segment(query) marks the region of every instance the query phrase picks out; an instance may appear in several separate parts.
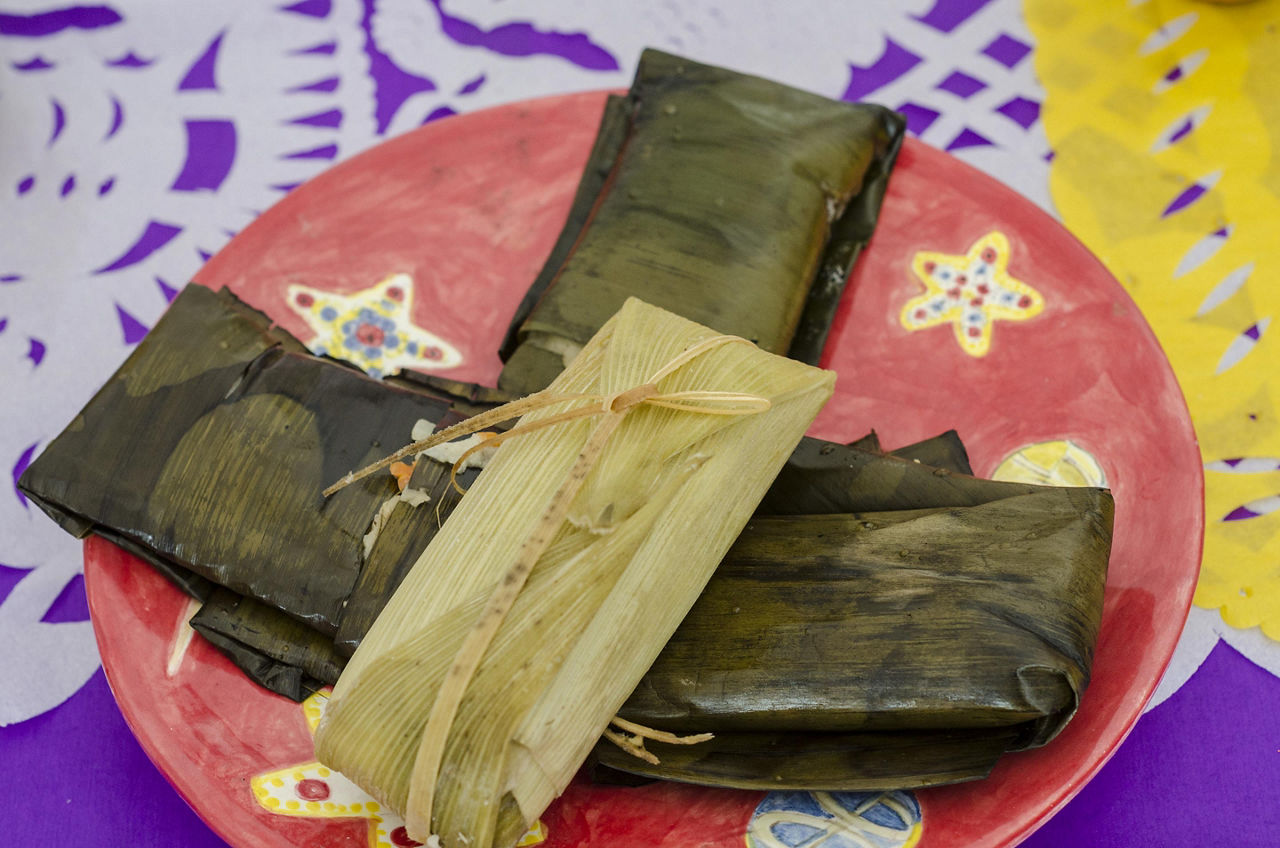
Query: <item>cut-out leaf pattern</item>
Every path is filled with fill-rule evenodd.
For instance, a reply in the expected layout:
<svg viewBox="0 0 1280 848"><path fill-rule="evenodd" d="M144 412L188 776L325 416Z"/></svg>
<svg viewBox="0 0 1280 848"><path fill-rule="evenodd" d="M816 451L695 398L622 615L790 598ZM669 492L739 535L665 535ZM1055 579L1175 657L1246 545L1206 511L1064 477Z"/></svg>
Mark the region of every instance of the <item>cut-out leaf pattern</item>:
<svg viewBox="0 0 1280 848"><path fill-rule="evenodd" d="M1230 343L1220 359L1215 373L1220 374L1236 365L1251 352L1267 329L1270 322L1270 317L1266 317L1251 326Z"/></svg>
<svg viewBox="0 0 1280 848"><path fill-rule="evenodd" d="M1274 457L1238 457L1213 461L1205 464L1206 470L1225 473L1246 474L1280 471L1280 458Z"/></svg>
<svg viewBox="0 0 1280 848"><path fill-rule="evenodd" d="M1261 517L1280 509L1280 495L1273 495L1252 501L1236 508L1222 518L1223 522L1244 520Z"/></svg>
<svg viewBox="0 0 1280 848"><path fill-rule="evenodd" d="M1157 154L1171 147L1189 135L1197 128L1202 125L1212 111L1212 104L1205 104L1181 116L1164 129L1157 137L1149 151L1153 154Z"/></svg>
<svg viewBox="0 0 1280 848"><path fill-rule="evenodd" d="M1173 277L1178 278L1196 269L1213 257L1223 246L1230 237L1234 228L1229 225L1216 230L1198 241L1185 253L1175 269Z"/></svg>
<svg viewBox="0 0 1280 848"><path fill-rule="evenodd" d="M1154 84L1152 90L1153 94L1161 94L1182 80L1188 77L1202 66L1209 56L1208 48L1202 48L1186 56L1170 69L1159 79Z"/></svg>
<svg viewBox="0 0 1280 848"><path fill-rule="evenodd" d="M1192 27L1199 17L1197 12L1189 12L1181 16L1167 22L1152 32L1139 48L1139 55L1145 56L1156 52L1168 46L1179 39Z"/></svg>
<svg viewBox="0 0 1280 848"><path fill-rule="evenodd" d="M1225 276L1209 293L1199 307L1196 314L1200 316L1206 314L1226 301L1240 289L1248 279L1255 267L1254 263L1250 262L1234 270Z"/></svg>
<svg viewBox="0 0 1280 848"><path fill-rule="evenodd" d="M1167 217L1188 207L1197 201L1216 185L1221 178L1223 171L1219 169L1200 178L1178 194L1161 213L1161 217Z"/></svg>

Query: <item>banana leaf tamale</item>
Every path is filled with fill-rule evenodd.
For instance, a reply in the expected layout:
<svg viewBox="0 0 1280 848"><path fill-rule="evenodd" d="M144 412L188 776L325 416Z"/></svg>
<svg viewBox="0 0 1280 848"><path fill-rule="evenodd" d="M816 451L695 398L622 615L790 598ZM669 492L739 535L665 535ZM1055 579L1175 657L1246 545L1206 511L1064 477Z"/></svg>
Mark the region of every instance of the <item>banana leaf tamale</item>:
<svg viewBox="0 0 1280 848"><path fill-rule="evenodd" d="M324 482L382 455L388 445L399 444L418 419L438 421L449 411L448 400L386 386L336 362L317 360L260 314L228 295L193 285L186 287L148 336L77 417L26 470L19 483L25 493L70 531L80 536L99 531L179 573L183 569L237 593L263 602L331 636L337 631L343 605L355 586L362 564L361 540L378 505L397 492L392 479L371 479L324 503L319 494Z"/></svg>
<svg viewBox="0 0 1280 848"><path fill-rule="evenodd" d="M646 774L721 785L840 789L924 786L954 780L961 761L983 776L1003 751L1039 746L1052 739L1074 712L1087 682L1100 619L1113 516L1112 496L1100 488L1045 488L975 506L808 517L756 517L739 538L696 604L620 712L622 718L679 733L715 731L715 743L659 753L662 764L645 764L600 746L596 754L606 765ZM927 747L903 748L915 735L935 739L945 732L951 754L973 749L959 760L921 754ZM864 769L852 769L835 753L853 744L865 760ZM762 734L769 735L773 773L759 772ZM893 783L883 783L887 759L896 769Z"/></svg>
<svg viewBox="0 0 1280 848"><path fill-rule="evenodd" d="M445 846L511 844L568 782L703 587L783 462L831 391L834 375L768 353L631 299L599 332L538 402L553 405L524 415L391 600L345 668L316 734L317 757L405 816L410 837L421 840L437 833Z"/></svg>
<svg viewBox="0 0 1280 848"><path fill-rule="evenodd" d="M853 262L870 237L904 130L903 118L880 106L838 102L774 82L646 49L627 98L610 100L564 230L547 263L515 314L502 354L507 363L498 385L519 395L542 389L628 296L635 296L717 330L751 339L764 349L816 364Z"/></svg>

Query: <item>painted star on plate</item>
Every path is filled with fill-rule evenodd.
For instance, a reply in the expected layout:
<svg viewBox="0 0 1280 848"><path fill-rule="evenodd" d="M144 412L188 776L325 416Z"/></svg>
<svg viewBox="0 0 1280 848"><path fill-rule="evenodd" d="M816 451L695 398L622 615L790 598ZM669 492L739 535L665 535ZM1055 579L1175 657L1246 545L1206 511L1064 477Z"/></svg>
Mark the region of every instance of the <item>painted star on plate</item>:
<svg viewBox="0 0 1280 848"><path fill-rule="evenodd" d="M925 284L926 292L911 299L903 307L900 318L902 325L909 330L919 330L951 322L957 340L965 352L974 357L984 356L990 349L993 326L996 320L1026 320L1039 314L1044 309L1044 299L1037 291L1008 274L1009 242L1001 232L991 232L974 243L964 256L924 251L916 253L912 262L912 271Z"/></svg>
<svg viewBox="0 0 1280 848"><path fill-rule="evenodd" d="M404 368L419 370L436 370L454 367L463 361L459 351L441 338L411 323L413 300L413 279L404 273L389 276L372 287L344 295L296 284L288 287L289 306L306 321L316 335L308 344L316 355L326 355L353 363L375 378L393 374Z"/></svg>
<svg viewBox="0 0 1280 848"><path fill-rule="evenodd" d="M350 780L320 763L312 761L289 766L254 776L250 782L250 788L261 807L275 814L315 819L363 818L369 822L368 848L414 848L422 844L408 837L403 819L392 811L383 807ZM329 693L327 689L309 697L302 705L307 727L313 737L329 701ZM539 845L547 839L547 829L540 819L517 843L518 848Z"/></svg>

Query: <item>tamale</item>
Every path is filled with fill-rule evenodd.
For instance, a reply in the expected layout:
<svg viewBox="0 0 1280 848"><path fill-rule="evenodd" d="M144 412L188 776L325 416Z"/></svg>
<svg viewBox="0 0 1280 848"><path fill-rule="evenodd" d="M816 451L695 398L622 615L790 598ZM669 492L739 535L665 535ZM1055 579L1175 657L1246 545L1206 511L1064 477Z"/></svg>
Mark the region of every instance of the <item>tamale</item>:
<svg viewBox="0 0 1280 848"><path fill-rule="evenodd" d="M633 721L676 731L793 731L817 728L849 731L1024 726L1022 746L1044 744L1074 710L1087 677L1099 623L1113 515L1112 499L1104 489L1043 487L1040 491L972 507L821 516L753 519L620 715Z"/></svg>
<svg viewBox="0 0 1280 848"><path fill-rule="evenodd" d="M397 490L391 478L369 480L324 503L319 494L324 482L400 443L418 419L439 420L450 407L447 400L385 386L333 361L319 361L261 315L228 295L193 285L186 287L148 336L77 417L26 470L19 483L30 498L78 536L96 531L160 561L277 608L332 637L362 565L361 539L379 505Z"/></svg>
<svg viewBox="0 0 1280 848"><path fill-rule="evenodd" d="M545 267L515 314L502 354L507 363L498 385L520 395L543 388L628 296L635 296L717 330L751 339L767 350L816 364L853 262L871 234L905 127L902 117L880 106L838 102L774 82L646 49L626 100L610 100L567 223Z"/></svg>
<svg viewBox="0 0 1280 848"><path fill-rule="evenodd" d="M316 736L317 756L406 817L410 835L420 840L435 832L446 846L508 844L561 792L700 591L831 389L834 375L745 346L637 300L628 300L551 387L554 406L525 416L414 567L344 670ZM600 420L556 418L585 403L604 410Z"/></svg>

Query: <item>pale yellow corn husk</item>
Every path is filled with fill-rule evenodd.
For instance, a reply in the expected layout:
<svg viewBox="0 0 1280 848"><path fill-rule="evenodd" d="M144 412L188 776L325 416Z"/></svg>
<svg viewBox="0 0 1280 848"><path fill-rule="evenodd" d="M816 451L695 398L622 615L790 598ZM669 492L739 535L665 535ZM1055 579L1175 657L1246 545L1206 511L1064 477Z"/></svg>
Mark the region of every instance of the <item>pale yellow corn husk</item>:
<svg viewBox="0 0 1280 848"><path fill-rule="evenodd" d="M542 553L470 677L446 736L439 769L423 777L420 757L427 718L468 632L473 629L600 421L591 417L514 437L503 444L389 603L345 669L316 736L317 757L405 816L413 838L426 841L426 822L447 848L510 845L563 789L688 610L799 439L831 392L835 375L740 344L712 348L656 383L662 393L693 390L744 393L769 400L768 410L729 416L643 405L631 408L613 431L548 548ZM590 341L549 392L610 394L642 385L683 351L716 333L633 299ZM576 406L564 403L524 416L523 425Z"/></svg>

